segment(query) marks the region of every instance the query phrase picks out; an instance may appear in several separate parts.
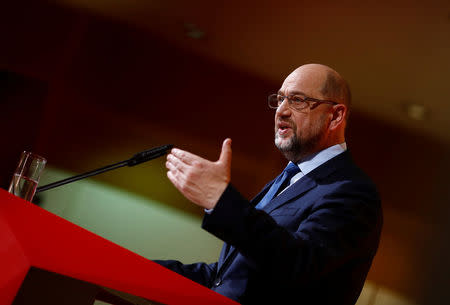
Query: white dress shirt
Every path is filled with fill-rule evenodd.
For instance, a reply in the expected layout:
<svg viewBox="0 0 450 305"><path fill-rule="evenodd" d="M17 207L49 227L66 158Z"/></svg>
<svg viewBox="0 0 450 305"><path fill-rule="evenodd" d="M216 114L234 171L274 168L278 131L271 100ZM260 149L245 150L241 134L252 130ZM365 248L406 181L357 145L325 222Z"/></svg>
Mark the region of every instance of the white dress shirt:
<svg viewBox="0 0 450 305"><path fill-rule="evenodd" d="M284 190L279 193L280 194L285 191L285 190L304 176L313 170L334 157L347 150L347 146L345 142L335 145L327 148L317 153L310 156L305 160L303 160L298 163L297 164L300 169L300 172L292 177L288 186Z"/></svg>

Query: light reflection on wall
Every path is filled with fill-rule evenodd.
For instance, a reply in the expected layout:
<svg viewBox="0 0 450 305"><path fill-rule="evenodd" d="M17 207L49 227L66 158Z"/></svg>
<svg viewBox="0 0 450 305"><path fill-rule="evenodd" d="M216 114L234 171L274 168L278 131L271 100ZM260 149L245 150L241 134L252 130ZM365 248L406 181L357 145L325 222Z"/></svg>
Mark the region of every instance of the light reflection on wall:
<svg viewBox="0 0 450 305"><path fill-rule="evenodd" d="M187 263L202 261L210 262L215 261L218 256L222 242L218 239L201 229L201 219L189 213L185 213L162 203L151 200L96 181L92 177L84 180L65 185L39 193L39 199L42 207L47 210L136 253L150 259L177 259ZM40 182L40 186L72 176L75 174L48 167Z"/></svg>

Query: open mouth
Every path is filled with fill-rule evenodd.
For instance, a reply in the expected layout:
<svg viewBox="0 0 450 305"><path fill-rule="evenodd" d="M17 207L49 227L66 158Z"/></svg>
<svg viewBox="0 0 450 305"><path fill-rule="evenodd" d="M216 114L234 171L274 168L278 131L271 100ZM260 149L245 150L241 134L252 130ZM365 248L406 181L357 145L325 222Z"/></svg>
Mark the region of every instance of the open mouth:
<svg viewBox="0 0 450 305"><path fill-rule="evenodd" d="M292 128L288 123L281 122L277 124L278 130L278 134L280 135L284 135L288 133Z"/></svg>

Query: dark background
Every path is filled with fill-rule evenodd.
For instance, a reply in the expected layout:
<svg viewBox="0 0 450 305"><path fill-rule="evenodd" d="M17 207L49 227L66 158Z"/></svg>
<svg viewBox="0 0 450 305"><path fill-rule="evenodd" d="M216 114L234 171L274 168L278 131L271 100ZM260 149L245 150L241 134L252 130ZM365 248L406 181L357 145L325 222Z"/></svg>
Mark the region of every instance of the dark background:
<svg viewBox="0 0 450 305"><path fill-rule="evenodd" d="M3 139L0 154L0 182L2 188L7 188L21 150L31 150L46 157L51 166L77 173L83 172L127 158L136 152L156 146L170 143L210 159L217 159L223 139L230 136L233 140L232 183L249 199L284 167L285 161L273 146L273 112L266 107L267 95L277 91L283 78L294 68L309 60L300 54L288 69L274 78L197 51L195 47L183 47L157 32L120 20L46 1L11 1L0 6L0 125ZM355 160L376 182L382 197L385 216L385 223L379 252L369 275L369 280L404 294L422 304L446 304L450 279L449 246L450 220L448 176L450 165L448 139L423 128L411 128L402 122L386 119L367 111L366 105L358 108L358 95L348 131L348 145ZM125 170L119 174L101 175L94 179L161 201L201 218L202 210L184 200L165 178L164 160L158 160L152 172ZM364 88L358 80L355 91L377 92L376 84L368 82ZM277 55L268 62L261 62L262 66L277 65ZM191 44L192 38L184 36L176 39Z"/></svg>

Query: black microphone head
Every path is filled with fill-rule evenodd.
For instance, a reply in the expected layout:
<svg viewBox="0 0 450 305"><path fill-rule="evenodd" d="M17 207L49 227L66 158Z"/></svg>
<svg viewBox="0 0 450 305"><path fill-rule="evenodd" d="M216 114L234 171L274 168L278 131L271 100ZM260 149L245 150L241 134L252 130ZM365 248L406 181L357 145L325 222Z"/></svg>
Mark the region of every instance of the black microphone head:
<svg viewBox="0 0 450 305"><path fill-rule="evenodd" d="M127 165L130 166L134 166L141 163L157 158L166 154L167 154L167 152L173 148L173 144L168 144L166 145L160 146L158 147L143 151L134 155L131 159L128 160Z"/></svg>

